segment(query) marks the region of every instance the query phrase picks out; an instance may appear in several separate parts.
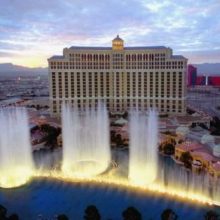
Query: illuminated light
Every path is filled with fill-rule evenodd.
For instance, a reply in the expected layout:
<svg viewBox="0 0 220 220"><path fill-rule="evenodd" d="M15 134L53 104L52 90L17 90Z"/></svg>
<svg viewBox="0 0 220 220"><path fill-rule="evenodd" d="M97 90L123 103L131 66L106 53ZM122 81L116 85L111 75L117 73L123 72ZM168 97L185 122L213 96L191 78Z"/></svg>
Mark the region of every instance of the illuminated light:
<svg viewBox="0 0 220 220"><path fill-rule="evenodd" d="M21 186L29 182L33 177L40 178L45 178L61 180L65 182L76 183L82 183L94 185L100 185L108 187L124 188L133 191L141 192L145 197L145 193L152 193L159 196L163 195L175 199L179 199L183 201L183 202L190 201L196 202L201 204L216 205L220 206L220 201L215 201L208 197L199 193L188 191L184 191L173 186L167 187L162 184L157 183L153 183L146 185L143 184L143 182L131 182L126 178L114 176L113 172L109 172L109 174L102 174L104 175L94 177L94 173L90 173L86 176L83 174L77 173L73 174L72 169L65 172L57 171L36 171L22 167L17 168L9 169L5 172L0 171L0 188L13 188ZM95 170L92 167L92 172Z"/></svg>
<svg viewBox="0 0 220 220"><path fill-rule="evenodd" d="M71 176L76 177L87 177L96 176L106 171L110 164L111 158L110 146L109 139L109 124L107 111L106 107L99 103L96 110L87 108L84 112L80 112L77 108L73 108L68 105L64 105L62 110L63 146L63 163L62 168L63 172Z"/></svg>
<svg viewBox="0 0 220 220"><path fill-rule="evenodd" d="M19 167L15 168L10 168L6 170L2 171L0 171L0 187L3 188L15 188L23 185L27 183L31 178L33 174L33 170L25 167Z"/></svg>
<svg viewBox="0 0 220 220"><path fill-rule="evenodd" d="M174 199L178 199L184 202L189 201L195 202L200 204L209 205L220 205L220 203L211 199L210 198L203 195L191 192L184 191L177 189L174 187L171 188L163 186L162 184L154 183L151 184L146 186L142 185L138 185L131 183L128 179L120 177L117 177L106 175L88 178L86 177L72 178L74 177L70 174L64 173L56 171L52 171L48 172L37 172L35 173L35 177L43 177L61 180L66 182L79 183L77 182L94 185L100 186L98 185L103 185L107 187L111 187L124 188L133 191L141 192L146 194L151 192L152 193L159 196L163 195Z"/></svg>
<svg viewBox="0 0 220 220"><path fill-rule="evenodd" d="M108 167L106 163L102 163L98 161L87 159L89 160L83 160L70 163L64 163L63 167L62 165L62 170L66 175L78 178L94 177L104 172L103 171L107 170Z"/></svg>
<svg viewBox="0 0 220 220"><path fill-rule="evenodd" d="M10 188L17 187L24 184L31 178L32 174L33 167L34 167L29 136L28 119L27 112L25 108L8 108L4 109L0 109L0 131L1 129L0 138L0 187L6 188Z"/></svg>
<svg viewBox="0 0 220 220"><path fill-rule="evenodd" d="M158 128L157 124L158 124L157 112L151 109L148 113L148 119L145 114L142 114L138 111L134 111L130 116L130 136L129 159L129 179L133 184L138 185L146 185L150 184L154 182L157 176L158 164L158 154L157 150L158 136Z"/></svg>
<svg viewBox="0 0 220 220"><path fill-rule="evenodd" d="M155 171L155 167L148 164L144 170L145 170L149 171L145 174L141 168L142 167L139 162L138 164L137 162L137 166L133 165L131 170L131 168L130 167L131 173L133 175L129 175L129 180L133 183L131 184L143 186L151 184L156 178Z"/></svg>

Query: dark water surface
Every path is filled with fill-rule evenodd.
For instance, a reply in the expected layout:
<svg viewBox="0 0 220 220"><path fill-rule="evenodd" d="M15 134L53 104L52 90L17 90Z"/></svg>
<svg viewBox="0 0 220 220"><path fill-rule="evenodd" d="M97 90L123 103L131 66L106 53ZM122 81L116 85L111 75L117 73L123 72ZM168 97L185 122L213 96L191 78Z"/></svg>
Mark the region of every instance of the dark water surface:
<svg viewBox="0 0 220 220"><path fill-rule="evenodd" d="M69 183L56 180L40 178L42 179L34 180L27 185L16 189L0 189L0 204L4 205L8 210L9 213L16 212L22 220L34 220L38 219L38 215L41 214L45 217L41 219L54 219L55 214L65 213L72 220L83 220L84 209L89 205L92 204L96 205L103 219L107 219L118 220L122 219L121 212L129 206L135 206L142 214L143 220L153 219L154 220L160 219L160 215L163 210L167 208L173 209L178 215L180 220L202 220L206 211L215 207L205 206L190 202L183 202L169 198L166 198L162 196L156 196L152 194L147 194L143 195L139 192L131 192L130 190L121 188L101 186L97 186L79 183ZM218 211L219 211L219 208L214 208Z"/></svg>

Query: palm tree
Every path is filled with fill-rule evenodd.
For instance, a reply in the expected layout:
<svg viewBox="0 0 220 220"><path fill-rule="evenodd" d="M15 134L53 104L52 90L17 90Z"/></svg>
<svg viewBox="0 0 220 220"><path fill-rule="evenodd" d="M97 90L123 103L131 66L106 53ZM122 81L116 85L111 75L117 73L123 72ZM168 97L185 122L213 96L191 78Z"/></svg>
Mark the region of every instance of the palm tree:
<svg viewBox="0 0 220 220"><path fill-rule="evenodd" d="M13 214L9 216L8 219L9 220L19 220L19 216L17 214Z"/></svg>
<svg viewBox="0 0 220 220"><path fill-rule="evenodd" d="M60 134L61 133L61 129L60 128L56 128L48 124L41 125L40 130L47 134L45 136L42 140L42 142L46 142L46 144L45 145L49 147L54 148L56 145L57 147L57 138Z"/></svg>
<svg viewBox="0 0 220 220"><path fill-rule="evenodd" d="M191 152L183 152L180 157L180 161L182 161L183 162L185 167L191 169L192 165L193 158L192 157L190 153Z"/></svg>
<svg viewBox="0 0 220 220"><path fill-rule="evenodd" d="M0 205L0 219L2 220L6 219L7 210L4 206Z"/></svg>
<svg viewBox="0 0 220 220"><path fill-rule="evenodd" d="M69 219L65 214L61 214L57 216L57 220L69 220Z"/></svg>
<svg viewBox="0 0 220 220"><path fill-rule="evenodd" d="M162 212L161 216L161 220L177 220L178 218L178 217L174 211L170 209L166 209Z"/></svg>
<svg viewBox="0 0 220 220"><path fill-rule="evenodd" d="M166 155L173 155L175 152L175 145L172 143L167 143L163 146L163 150Z"/></svg>
<svg viewBox="0 0 220 220"><path fill-rule="evenodd" d="M95 207L97 206L91 205L90 205L85 209L84 220L100 220L101 218L101 217L97 208Z"/></svg>
<svg viewBox="0 0 220 220"><path fill-rule="evenodd" d="M204 219L207 220L218 220L219 219L219 215L214 211L210 210L205 214Z"/></svg>
<svg viewBox="0 0 220 220"><path fill-rule="evenodd" d="M132 207L128 207L127 209L123 211L122 215L124 220L141 220L142 218L141 214L136 208Z"/></svg>

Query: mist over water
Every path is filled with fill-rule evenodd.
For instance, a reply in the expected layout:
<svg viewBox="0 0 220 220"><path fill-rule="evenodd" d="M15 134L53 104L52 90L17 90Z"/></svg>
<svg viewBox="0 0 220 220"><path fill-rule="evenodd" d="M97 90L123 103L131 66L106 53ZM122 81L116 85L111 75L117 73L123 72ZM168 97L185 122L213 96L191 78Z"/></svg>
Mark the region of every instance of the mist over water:
<svg viewBox="0 0 220 220"><path fill-rule="evenodd" d="M102 173L109 167L111 158L110 150L109 131L109 124L108 115L106 107L101 104L98 104L97 109L98 110L87 108L83 111L79 112L77 108L73 108L67 105L63 106L62 116L63 138L63 159L62 172L78 177L83 177L94 176Z"/></svg>
<svg viewBox="0 0 220 220"><path fill-rule="evenodd" d="M18 185L23 184L31 177L33 168L33 163L31 147L29 130L27 113L24 108L9 108L7 109L1 109L0 112L0 173L0 185L4 187L8 187L11 185Z"/></svg>
<svg viewBox="0 0 220 220"><path fill-rule="evenodd" d="M129 178L132 183L143 185L153 183L157 176L158 162L157 155L158 157L158 146L157 148L158 140L158 125L157 112L154 110L149 110L147 118L146 114L142 114L138 111L133 111L130 116L130 128L129 135L130 139L129 154Z"/></svg>

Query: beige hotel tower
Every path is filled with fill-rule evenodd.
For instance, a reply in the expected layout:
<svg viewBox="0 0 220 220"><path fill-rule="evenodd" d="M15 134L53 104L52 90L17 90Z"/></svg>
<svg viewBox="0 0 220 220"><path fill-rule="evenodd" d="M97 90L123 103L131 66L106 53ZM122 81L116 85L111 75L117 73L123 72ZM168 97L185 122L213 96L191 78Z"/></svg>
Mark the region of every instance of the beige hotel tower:
<svg viewBox="0 0 220 220"><path fill-rule="evenodd" d="M186 75L187 59L182 56L172 55L172 49L163 46L135 47L124 47L124 42L118 35L112 42L112 47L89 47L75 46L63 49L63 56L54 56L48 59L49 65L50 103L51 113L56 115L60 114L63 101L78 106L81 110L85 107L95 107L101 99L106 105L110 112L122 112L137 108L142 111L152 108L156 108L161 114L184 114L186 109L185 103L186 101Z"/></svg>

